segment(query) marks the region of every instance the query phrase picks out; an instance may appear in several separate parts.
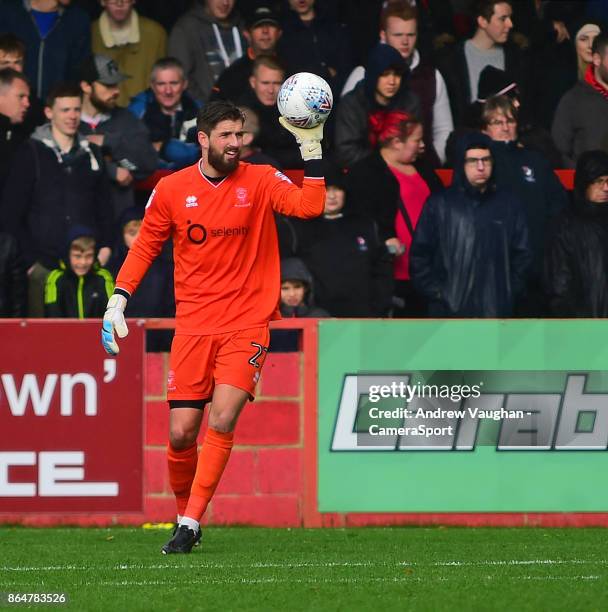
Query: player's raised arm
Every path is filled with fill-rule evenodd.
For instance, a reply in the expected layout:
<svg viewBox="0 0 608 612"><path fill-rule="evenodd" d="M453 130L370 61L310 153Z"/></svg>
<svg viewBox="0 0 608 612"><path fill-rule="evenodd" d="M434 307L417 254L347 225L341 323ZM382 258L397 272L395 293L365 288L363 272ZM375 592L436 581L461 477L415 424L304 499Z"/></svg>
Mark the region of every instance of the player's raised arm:
<svg viewBox="0 0 608 612"><path fill-rule="evenodd" d="M161 181L151 195L147 205L141 229L126 258L117 276L114 293L110 298L103 318L102 329L102 344L107 353L114 355L119 354L119 348L114 336L115 331L120 339L128 336L128 329L125 321L124 314L129 298L134 292L150 266L160 252L165 241L169 238L171 230L171 217L169 208L165 201Z"/></svg>

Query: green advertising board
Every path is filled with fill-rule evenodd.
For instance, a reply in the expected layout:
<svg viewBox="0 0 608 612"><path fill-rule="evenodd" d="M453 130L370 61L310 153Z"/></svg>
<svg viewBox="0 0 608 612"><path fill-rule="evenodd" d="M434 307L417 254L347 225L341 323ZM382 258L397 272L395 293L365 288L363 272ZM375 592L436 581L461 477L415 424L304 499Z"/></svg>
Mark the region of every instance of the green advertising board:
<svg viewBox="0 0 608 612"><path fill-rule="evenodd" d="M326 320L319 323L318 447L318 500L320 512L608 512L608 322L598 320L560 321L553 320L355 321Z"/></svg>

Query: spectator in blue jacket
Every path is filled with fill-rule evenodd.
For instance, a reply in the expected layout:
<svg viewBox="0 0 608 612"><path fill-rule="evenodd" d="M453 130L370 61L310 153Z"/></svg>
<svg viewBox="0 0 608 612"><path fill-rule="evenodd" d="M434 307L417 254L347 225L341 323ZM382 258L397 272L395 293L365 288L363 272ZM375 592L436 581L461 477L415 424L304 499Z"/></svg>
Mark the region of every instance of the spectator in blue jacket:
<svg viewBox="0 0 608 612"><path fill-rule="evenodd" d="M201 104L192 98L186 90L188 85L181 62L175 58L165 57L154 63L150 79L150 88L140 93L132 99L128 109L147 126L152 144L159 154L158 168L180 169L196 162L200 156L200 148L196 140L196 117Z"/></svg>
<svg viewBox="0 0 608 612"><path fill-rule="evenodd" d="M86 12L77 6L70 6L72 0L7 0L0 4L0 33L9 32L14 34L22 40L26 47L25 72L36 94L41 100L45 100L49 91L56 83L64 81L75 81L78 77L78 67L91 51L91 27L90 20Z"/></svg>

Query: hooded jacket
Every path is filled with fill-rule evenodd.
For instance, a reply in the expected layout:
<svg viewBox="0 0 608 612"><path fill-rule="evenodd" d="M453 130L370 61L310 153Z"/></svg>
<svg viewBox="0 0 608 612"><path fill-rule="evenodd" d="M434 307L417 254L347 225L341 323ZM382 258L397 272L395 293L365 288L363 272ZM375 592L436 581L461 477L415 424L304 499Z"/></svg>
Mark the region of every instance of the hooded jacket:
<svg viewBox="0 0 608 612"><path fill-rule="evenodd" d="M45 285L45 316L49 318L101 318L105 312L107 301L114 291L114 285L112 275L95 261L87 274L80 276L75 273L70 264L70 253L71 245L74 240L83 236L92 236L95 232L85 226L75 225L68 231L66 240L64 256L59 262L59 266L50 272Z"/></svg>
<svg viewBox="0 0 608 612"><path fill-rule="evenodd" d="M40 99L44 100L53 84L61 81L78 80L78 68L90 52L91 44L91 26L87 13L77 6L58 6L58 17L51 29L43 39L31 11L31 0L13 0L0 2L0 33L9 32L14 34L25 43L26 50L24 70L35 92Z"/></svg>
<svg viewBox="0 0 608 612"><path fill-rule="evenodd" d="M68 232L74 225L83 225L92 228L95 233L98 248L112 246L112 214L110 188L104 169L104 164L99 148L77 136L72 151L63 155L52 138L50 123L37 129L32 138L24 143L17 153L3 193L0 218L6 231L18 238L27 269L36 261L51 270L63 256Z"/></svg>
<svg viewBox="0 0 608 612"><path fill-rule="evenodd" d="M595 204L586 200L585 192L590 183L599 177L608 175L608 153L601 151L591 151L582 154L577 165L573 206L563 211L555 221L551 231L545 258L543 286L549 300L550 309L553 315L561 317L608 317L608 204Z"/></svg>
<svg viewBox="0 0 608 612"><path fill-rule="evenodd" d="M367 156L371 151L368 120L370 113L380 110L401 110L420 117L420 100L409 88L407 65L397 50L387 44L378 44L372 52L366 67L365 77L354 89L342 98L336 114L334 155L336 163L343 167L348 167ZM380 105L375 99L376 86L379 77L389 68L396 68L403 71L400 88L386 106Z"/></svg>
<svg viewBox="0 0 608 612"><path fill-rule="evenodd" d="M492 175L483 193L473 188L466 177L464 163L466 152L472 148L492 149L492 141L484 135L472 134L464 136L459 145L452 186L448 189L430 196L423 210L415 231L410 253L410 275L415 288L429 300L429 315L436 317L507 317L512 314L514 299L523 290L527 271L532 258L525 215L521 202L512 194L497 189Z"/></svg>
<svg viewBox="0 0 608 612"><path fill-rule="evenodd" d="M206 102L210 95L213 85L224 69L242 55L247 45L241 33L243 24L237 12L233 11L225 24L217 24L206 10L204 1L197 0L191 8L175 24L170 34L168 45L168 54L180 60L184 67L185 75L189 82L188 90L193 97L200 102ZM217 44L221 39L222 45Z"/></svg>
<svg viewBox="0 0 608 612"><path fill-rule="evenodd" d="M304 299L302 303L295 307L290 306L280 303L280 310L281 314L284 318L303 317L327 317L331 315L321 308L316 307L314 301L314 282L311 274L301 259L295 258L289 258L281 261L281 282L290 281L301 281L306 287Z"/></svg>

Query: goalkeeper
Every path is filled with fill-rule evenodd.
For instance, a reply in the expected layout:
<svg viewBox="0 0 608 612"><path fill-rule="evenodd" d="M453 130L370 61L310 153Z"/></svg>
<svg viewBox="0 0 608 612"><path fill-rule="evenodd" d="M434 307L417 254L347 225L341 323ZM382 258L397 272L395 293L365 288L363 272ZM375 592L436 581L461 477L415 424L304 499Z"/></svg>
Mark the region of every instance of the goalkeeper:
<svg viewBox="0 0 608 612"><path fill-rule="evenodd" d="M116 338L128 335L124 312L130 297L167 239L173 238L175 267L176 331L171 350L167 394L170 411L170 428L167 452L170 483L176 498L178 523L171 540L161 548L163 553L188 553L200 539L200 521L225 469L233 444L233 433L240 413L247 401L252 400L268 348L268 321L279 319L280 263L273 211L306 219L322 214L325 198L321 143L324 125L309 129L294 128L281 117L279 122L297 138L305 164L305 177L301 189L292 184L286 176L269 166L251 165L239 160L242 144L244 115L230 102L212 102L198 113L197 128L202 157L198 163L160 180L149 199L141 230L118 274L114 293L110 298L103 321L102 344L109 355L119 354ZM210 403L207 428L199 454L196 443L206 403Z"/></svg>

